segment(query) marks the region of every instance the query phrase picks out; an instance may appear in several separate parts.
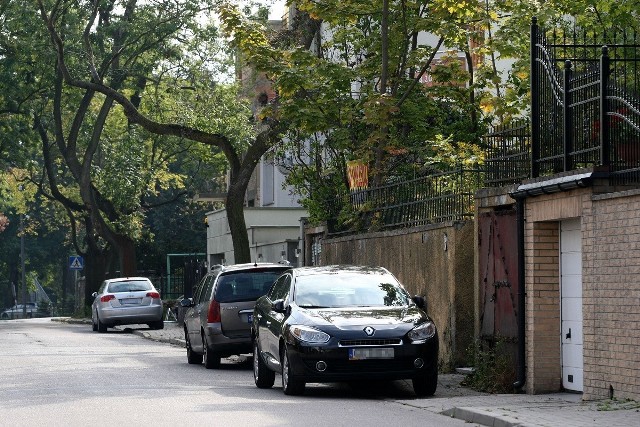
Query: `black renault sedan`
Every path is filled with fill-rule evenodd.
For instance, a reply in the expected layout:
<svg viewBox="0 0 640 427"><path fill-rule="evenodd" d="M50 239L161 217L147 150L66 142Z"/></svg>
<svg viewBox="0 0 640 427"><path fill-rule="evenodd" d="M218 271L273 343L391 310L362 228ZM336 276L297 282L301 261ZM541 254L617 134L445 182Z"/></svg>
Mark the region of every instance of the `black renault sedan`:
<svg viewBox="0 0 640 427"><path fill-rule="evenodd" d="M380 267L352 266L296 267L287 271L276 280L268 293L257 300L252 321L254 380L258 388L269 388L273 386L276 373L281 373L284 394L293 395L304 393L305 383L320 382L335 382L378 379L411 379L417 396L429 396L434 394L437 386L438 338L436 326L425 312L425 303L422 297L412 297L389 271Z"/></svg>

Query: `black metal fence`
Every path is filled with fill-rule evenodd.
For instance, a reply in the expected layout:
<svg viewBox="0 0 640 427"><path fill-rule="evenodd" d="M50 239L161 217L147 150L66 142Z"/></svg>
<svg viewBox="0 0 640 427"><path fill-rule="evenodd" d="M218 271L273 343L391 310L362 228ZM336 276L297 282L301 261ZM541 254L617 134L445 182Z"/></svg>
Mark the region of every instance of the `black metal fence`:
<svg viewBox="0 0 640 427"><path fill-rule="evenodd" d="M483 145L485 149L485 160L484 164L485 176L484 185L490 187L496 187L518 183L531 176L531 133L529 120L520 120L509 124L498 126L489 131L483 138Z"/></svg>
<svg viewBox="0 0 640 427"><path fill-rule="evenodd" d="M473 216L474 196L482 181L480 170L476 169L466 169L461 167L455 170L438 173L410 180L393 183L374 188L352 191L349 196L349 202L356 212L358 217L357 229L377 230L416 226L446 221L459 220Z"/></svg>
<svg viewBox="0 0 640 427"><path fill-rule="evenodd" d="M608 166L613 182L637 182L640 177L640 45L636 32L624 32L617 34L597 34L581 29L558 30L548 33L539 28L534 18L531 28L531 69L532 99L531 176L536 177L591 166Z"/></svg>

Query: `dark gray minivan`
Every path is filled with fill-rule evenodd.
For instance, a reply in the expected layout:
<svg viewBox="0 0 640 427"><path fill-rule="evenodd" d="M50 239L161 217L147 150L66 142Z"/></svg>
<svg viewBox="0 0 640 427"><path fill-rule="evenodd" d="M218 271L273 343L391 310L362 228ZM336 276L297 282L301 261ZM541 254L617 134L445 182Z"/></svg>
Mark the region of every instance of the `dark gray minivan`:
<svg viewBox="0 0 640 427"><path fill-rule="evenodd" d="M187 308L184 319L184 327L188 364L199 364L203 361L207 369L218 368L222 357L252 352L251 332L252 316L256 300L268 292L275 279L284 271L291 268L290 264L268 263L251 263L226 266L215 266L199 283L194 290L193 297L181 300L181 306Z"/></svg>

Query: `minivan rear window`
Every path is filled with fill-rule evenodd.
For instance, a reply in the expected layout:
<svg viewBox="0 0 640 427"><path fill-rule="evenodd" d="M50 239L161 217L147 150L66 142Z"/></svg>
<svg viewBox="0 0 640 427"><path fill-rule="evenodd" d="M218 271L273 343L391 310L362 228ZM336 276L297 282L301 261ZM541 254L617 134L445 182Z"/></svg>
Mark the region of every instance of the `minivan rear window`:
<svg viewBox="0 0 640 427"><path fill-rule="evenodd" d="M231 272L220 276L215 292L214 299L221 303L247 301L257 300L261 296L266 294L273 283L286 269L276 269L274 270L264 270Z"/></svg>

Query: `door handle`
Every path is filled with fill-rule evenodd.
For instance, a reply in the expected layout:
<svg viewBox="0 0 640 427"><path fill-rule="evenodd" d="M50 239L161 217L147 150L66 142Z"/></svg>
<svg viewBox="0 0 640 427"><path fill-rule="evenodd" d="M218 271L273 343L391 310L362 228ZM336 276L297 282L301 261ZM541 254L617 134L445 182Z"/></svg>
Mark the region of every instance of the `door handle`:
<svg viewBox="0 0 640 427"><path fill-rule="evenodd" d="M566 335L566 339L571 339L571 328L569 328L569 330L567 334Z"/></svg>
<svg viewBox="0 0 640 427"><path fill-rule="evenodd" d="M266 325L268 326L272 323L270 321L266 321Z"/></svg>

